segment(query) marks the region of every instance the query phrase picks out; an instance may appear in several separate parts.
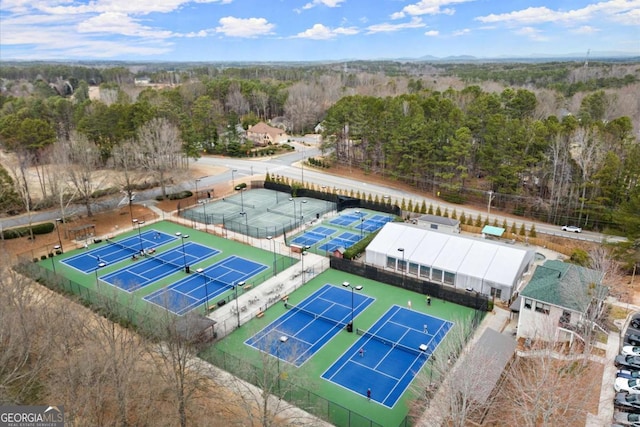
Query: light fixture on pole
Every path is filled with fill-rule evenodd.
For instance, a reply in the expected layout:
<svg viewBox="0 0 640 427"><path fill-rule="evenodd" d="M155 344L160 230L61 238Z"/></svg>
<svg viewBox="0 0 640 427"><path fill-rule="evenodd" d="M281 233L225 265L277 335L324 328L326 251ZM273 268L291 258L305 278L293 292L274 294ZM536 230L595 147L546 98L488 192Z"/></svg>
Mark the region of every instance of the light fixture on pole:
<svg viewBox="0 0 640 427"><path fill-rule="evenodd" d="M297 222L296 205L294 198L290 197L289 200L290 201L293 203L294 219L294 228Z"/></svg>
<svg viewBox="0 0 640 427"><path fill-rule="evenodd" d="M140 253L141 255L144 254L144 250L141 237L141 233L140 228L144 223L144 221L140 221L137 219L133 219L132 221L134 225L134 227L137 227L138 231L139 240L140 248Z"/></svg>
<svg viewBox="0 0 640 427"><path fill-rule="evenodd" d="M360 235L362 241L363 235L363 230L364 214L361 215L361 211L357 210L355 212L358 217L360 217L361 224L360 225Z"/></svg>
<svg viewBox="0 0 640 427"><path fill-rule="evenodd" d="M232 188L235 189L235 182L234 177L235 173L239 172L238 171L237 169L232 169L231 173L232 175Z"/></svg>
<svg viewBox="0 0 640 427"><path fill-rule="evenodd" d="M196 205L198 202L198 182L202 181L201 180L200 178L196 179L195 180L195 199Z"/></svg>
<svg viewBox="0 0 640 427"><path fill-rule="evenodd" d="M278 388L278 392L280 395L280 379L281 375L280 370L280 345L286 343L288 340L288 336L284 335L283 335L279 337L279 340L276 347L277 358L277 362Z"/></svg>
<svg viewBox="0 0 640 427"><path fill-rule="evenodd" d="M99 287L99 283L98 270L106 266L106 263L104 262L99 262L97 265L97 266L94 271L95 271L96 283L96 289L100 288Z"/></svg>
<svg viewBox="0 0 640 427"><path fill-rule="evenodd" d="M245 212L243 199L243 195L244 189L242 188L238 191L240 191L241 197L241 210L240 214L243 215Z"/></svg>
<svg viewBox="0 0 640 427"><path fill-rule="evenodd" d="M190 269L188 265L187 266L185 247L184 240L190 237L187 233L186 235L179 232L176 232L176 236L180 237L181 239L184 267L185 273L189 273Z"/></svg>
<svg viewBox="0 0 640 427"><path fill-rule="evenodd" d="M206 206L206 201L204 200L197 202L202 205L203 209L204 220L205 228L205 232L208 232L207 225L208 225L207 221Z"/></svg>
<svg viewBox="0 0 640 427"><path fill-rule="evenodd" d="M300 210L301 216L300 214L301 224L304 224L304 220L303 205L307 203L307 200L302 200L300 203Z"/></svg>
<svg viewBox="0 0 640 427"><path fill-rule="evenodd" d="M306 245L307 246L303 246L301 254L302 274L302 284L306 283L305 282L305 275L304 260L304 256L308 255L307 254L307 250L310 249L310 246Z"/></svg>
<svg viewBox="0 0 640 427"><path fill-rule="evenodd" d="M272 235L270 235L266 237L267 239L268 240L273 243L273 255L274 259L273 264L273 275L275 276L277 273L277 264L275 248L276 246L276 242Z"/></svg>
<svg viewBox="0 0 640 427"><path fill-rule="evenodd" d="M56 218L55 223L57 232L59 249L61 254L62 253L64 252L63 249L60 232L59 227L59 223L62 223L64 219L60 218Z"/></svg>
<svg viewBox="0 0 640 427"><path fill-rule="evenodd" d="M402 269L402 286L404 289L405 281L405 272L406 268L405 261L405 249L403 248L398 248L397 250L402 253L402 261L401 265Z"/></svg>
<svg viewBox="0 0 640 427"><path fill-rule="evenodd" d="M351 323L351 328L348 328L348 331L351 332L353 331L354 309L354 290L355 290L359 291L363 289L362 285L353 286L348 282L346 281L342 283L342 286L347 287L351 289L351 320L350 325Z"/></svg>
<svg viewBox="0 0 640 427"><path fill-rule="evenodd" d="M205 295L205 313L208 313L209 308L209 304L208 287L207 289L208 281L208 277L204 274L204 270L201 268L197 268L196 272L202 275L204 279Z"/></svg>
<svg viewBox="0 0 640 427"><path fill-rule="evenodd" d="M236 283L234 288L235 288L236 311L237 319L237 328L241 327L240 322L240 313L239 309L238 292L238 287L243 286L244 286L246 282L245 281L241 281Z"/></svg>

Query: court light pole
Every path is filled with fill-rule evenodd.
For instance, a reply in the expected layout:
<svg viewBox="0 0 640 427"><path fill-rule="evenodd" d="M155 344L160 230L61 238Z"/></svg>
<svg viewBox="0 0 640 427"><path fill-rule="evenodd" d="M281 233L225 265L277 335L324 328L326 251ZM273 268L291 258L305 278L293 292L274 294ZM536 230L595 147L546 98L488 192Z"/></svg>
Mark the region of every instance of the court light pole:
<svg viewBox="0 0 640 427"><path fill-rule="evenodd" d="M363 228L364 216L361 216L361 211L357 210L355 212L360 218L361 224L360 231L360 235L362 241L363 235Z"/></svg>
<svg viewBox="0 0 640 427"><path fill-rule="evenodd" d="M187 235L177 232L176 235L181 238L181 241L183 256L184 267L185 273L189 273L189 266L187 265L185 247L184 240L190 237L187 233Z"/></svg>
<svg viewBox="0 0 640 427"><path fill-rule="evenodd" d="M196 205L198 202L198 183L202 180L199 178L197 179L195 179L195 199Z"/></svg>
<svg viewBox="0 0 640 427"><path fill-rule="evenodd" d="M99 262L97 265L96 269L93 271L95 271L96 285L96 290L99 289L99 283L98 270L106 266L106 263L104 262Z"/></svg>
<svg viewBox="0 0 640 427"><path fill-rule="evenodd" d="M307 254L307 250L311 247L307 245L304 245L302 249L301 256L302 276L302 284L306 283L305 282L305 275L304 260L304 256L308 255Z"/></svg>
<svg viewBox="0 0 640 427"><path fill-rule="evenodd" d="M278 392L280 395L280 379L281 375L280 368L280 345L286 343L288 340L288 336L284 335L283 335L279 337L279 340L276 347L277 359L277 370L278 380L277 378L278 384L277 383L278 388Z"/></svg>
<svg viewBox="0 0 640 427"><path fill-rule="evenodd" d="M359 291L363 289L363 286L361 285L354 286L349 283L349 282L346 281L342 283L342 286L347 287L351 289L351 322L352 328L351 333L353 330L354 310L354 290L355 290Z"/></svg>
<svg viewBox="0 0 640 427"><path fill-rule="evenodd" d="M62 218L56 218L55 223L56 228L57 232L59 248L60 252L62 253L64 252L62 244L60 232L59 225L63 220Z"/></svg>
<svg viewBox="0 0 640 427"><path fill-rule="evenodd" d="M245 214L244 204L243 199L243 195L244 189L242 188L238 191L240 191L241 197L241 210L240 214L243 215Z"/></svg>
<svg viewBox="0 0 640 427"><path fill-rule="evenodd" d="M274 259L273 264L273 271L274 271L273 275L275 276L277 273L277 265L276 254L275 250L276 242L272 235L270 235L266 237L267 239L268 240L273 243L273 255Z"/></svg>
<svg viewBox="0 0 640 427"><path fill-rule="evenodd" d="M303 208L303 204L307 203L307 200L303 200L300 202L301 224L304 224L304 217Z"/></svg>
<svg viewBox="0 0 640 427"><path fill-rule="evenodd" d="M205 228L205 232L208 232L207 225L207 221L206 206L206 202L203 200L197 202L202 205L203 209L204 218Z"/></svg>
<svg viewBox="0 0 640 427"><path fill-rule="evenodd" d="M235 189L235 182L234 177L235 173L239 172L238 171L237 169L232 169L231 173L232 177L232 188Z"/></svg>
<svg viewBox="0 0 640 427"><path fill-rule="evenodd" d="M236 283L234 288L235 288L236 311L237 319L237 328L241 327L240 320L240 314L238 296L238 287L243 286L244 286L246 282L242 281Z"/></svg>
<svg viewBox="0 0 640 427"><path fill-rule="evenodd" d="M208 288L207 289L208 281L208 277L204 274L204 270L202 268L198 268L196 271L203 276L204 280L205 294L205 314L207 314L209 309L209 305Z"/></svg>
<svg viewBox="0 0 640 427"><path fill-rule="evenodd" d="M295 227L297 222L296 205L294 198L290 197L289 200L290 201L293 203L294 221L294 227Z"/></svg>
<svg viewBox="0 0 640 427"><path fill-rule="evenodd" d="M403 248L398 248L397 250L402 253L402 286L404 289L405 281L405 272L406 268L405 261L405 249Z"/></svg>
<svg viewBox="0 0 640 427"><path fill-rule="evenodd" d="M140 227L144 224L144 221L140 221L137 219L133 219L132 221L135 227L137 227L139 239L140 249L140 254L142 255L144 252L143 244L142 243Z"/></svg>

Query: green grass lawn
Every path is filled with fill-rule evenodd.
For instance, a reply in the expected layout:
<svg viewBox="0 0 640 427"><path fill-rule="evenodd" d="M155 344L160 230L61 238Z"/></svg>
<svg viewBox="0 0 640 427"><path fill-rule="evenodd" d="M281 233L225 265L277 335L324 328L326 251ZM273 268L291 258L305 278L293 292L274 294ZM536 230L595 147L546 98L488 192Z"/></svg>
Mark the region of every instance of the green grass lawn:
<svg viewBox="0 0 640 427"><path fill-rule="evenodd" d="M299 368L287 363L281 362L278 370L286 377L299 382L314 393L320 396L367 418L383 426L398 426L408 414L408 402L412 399L410 387L394 407L390 408L369 401L364 397L321 378L322 373L327 369L360 337L356 334L342 330ZM347 281L354 285L363 285L362 293L376 300L356 318L354 323L356 328L369 329L393 304L405 306L411 300L413 309L456 323L454 328L459 327L460 319L469 319L473 313L472 309L432 298L431 306L427 307L424 295L419 294L335 270L327 270L290 295L289 302L296 305L326 283L340 286L342 282ZM266 355L243 343L248 339L280 316L285 313L284 304L277 304L268 310L262 318L256 318L244 325L211 348L203 352L202 357L214 361L220 354L219 350L242 359L243 363L253 365L259 370L269 368L275 358ZM325 405L324 418L331 413L331 422L337 425L345 425L350 421L335 407L333 411ZM361 425L356 420L368 425L364 420L352 415L350 425ZM429 369L426 363L423 369Z"/></svg>

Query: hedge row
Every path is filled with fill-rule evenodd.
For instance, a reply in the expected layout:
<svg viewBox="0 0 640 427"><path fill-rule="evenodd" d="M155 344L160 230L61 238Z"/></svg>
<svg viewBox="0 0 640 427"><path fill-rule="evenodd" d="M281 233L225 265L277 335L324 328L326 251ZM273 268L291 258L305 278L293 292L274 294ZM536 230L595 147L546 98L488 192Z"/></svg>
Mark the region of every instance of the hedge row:
<svg viewBox="0 0 640 427"><path fill-rule="evenodd" d="M7 240L26 236L30 235L30 228L34 235L38 235L47 234L51 232L55 229L55 223L42 223L40 224L33 225L30 227L21 227L3 230L3 238Z"/></svg>
<svg viewBox="0 0 640 427"><path fill-rule="evenodd" d="M166 199L170 200L179 200L191 197L194 195L191 191L186 190L176 193L167 194ZM165 200L165 198L161 195L155 197L157 201L161 201Z"/></svg>

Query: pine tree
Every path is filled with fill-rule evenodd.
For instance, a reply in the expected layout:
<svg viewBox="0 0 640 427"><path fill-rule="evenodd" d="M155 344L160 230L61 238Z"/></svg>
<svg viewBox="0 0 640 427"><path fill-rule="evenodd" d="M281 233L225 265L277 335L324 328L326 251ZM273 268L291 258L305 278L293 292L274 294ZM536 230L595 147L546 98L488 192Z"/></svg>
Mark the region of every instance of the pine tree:
<svg viewBox="0 0 640 427"><path fill-rule="evenodd" d="M533 238L537 237L537 233L535 228L535 224L532 224L532 225L529 232L529 237Z"/></svg>
<svg viewBox="0 0 640 427"><path fill-rule="evenodd" d="M429 215L433 215L434 213L433 206L431 203L429 206L428 213Z"/></svg>
<svg viewBox="0 0 640 427"><path fill-rule="evenodd" d="M423 199L420 211L420 213L425 214L427 213L427 208L425 200Z"/></svg>

